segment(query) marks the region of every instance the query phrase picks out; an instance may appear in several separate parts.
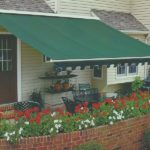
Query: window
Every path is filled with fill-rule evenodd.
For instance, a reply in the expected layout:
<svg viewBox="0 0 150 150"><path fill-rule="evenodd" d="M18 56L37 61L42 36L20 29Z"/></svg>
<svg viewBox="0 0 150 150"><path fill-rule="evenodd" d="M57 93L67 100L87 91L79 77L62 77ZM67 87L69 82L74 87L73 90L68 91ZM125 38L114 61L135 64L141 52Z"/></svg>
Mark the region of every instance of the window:
<svg viewBox="0 0 150 150"><path fill-rule="evenodd" d="M97 65L95 67L94 65L93 72L93 76L97 78L101 78L102 76L102 67L101 67Z"/></svg>
<svg viewBox="0 0 150 150"><path fill-rule="evenodd" d="M11 44L10 40L9 40L6 38L2 38L4 37L0 38L0 71L2 72L7 71L11 71L12 69L12 51Z"/></svg>
<svg viewBox="0 0 150 150"><path fill-rule="evenodd" d="M129 67L128 73L131 74L136 74L137 72L137 67L135 63L132 63Z"/></svg>
<svg viewBox="0 0 150 150"><path fill-rule="evenodd" d="M122 66L122 64L118 64L117 67L117 74L118 76L122 76L135 75L138 73L137 67L136 63L132 63L132 64L128 66L127 64L123 64Z"/></svg>
<svg viewBox="0 0 150 150"><path fill-rule="evenodd" d="M126 75L126 65L125 64L121 65L123 64L118 64L117 69L117 75Z"/></svg>

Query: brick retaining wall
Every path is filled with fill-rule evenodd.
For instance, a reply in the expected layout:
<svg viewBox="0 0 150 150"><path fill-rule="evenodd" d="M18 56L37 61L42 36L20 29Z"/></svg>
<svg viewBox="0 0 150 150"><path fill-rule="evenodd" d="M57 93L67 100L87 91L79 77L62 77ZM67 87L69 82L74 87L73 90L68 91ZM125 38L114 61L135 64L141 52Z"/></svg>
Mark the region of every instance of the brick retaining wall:
<svg viewBox="0 0 150 150"><path fill-rule="evenodd" d="M54 137L43 136L41 137L35 137L27 138L20 140L18 144L16 145L12 145L8 143L8 142L4 140L0 140L0 150L70 150L74 147L80 144L90 140L95 140L103 145L106 149L107 150L144 150L143 137L144 129L150 127L150 115L146 115L146 116L131 119L123 121L116 123L115 124L110 126L111 125L102 126L85 130L80 132L80 131L70 133L60 134Z"/></svg>

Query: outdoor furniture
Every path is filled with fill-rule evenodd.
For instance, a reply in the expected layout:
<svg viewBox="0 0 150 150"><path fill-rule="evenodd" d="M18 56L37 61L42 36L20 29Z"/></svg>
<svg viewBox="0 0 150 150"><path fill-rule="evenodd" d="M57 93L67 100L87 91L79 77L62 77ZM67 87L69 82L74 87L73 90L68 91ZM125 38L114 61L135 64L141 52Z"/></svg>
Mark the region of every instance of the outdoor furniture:
<svg viewBox="0 0 150 150"><path fill-rule="evenodd" d="M80 92L81 90L85 90L90 89L90 84L79 84L79 88Z"/></svg>
<svg viewBox="0 0 150 150"><path fill-rule="evenodd" d="M77 90L73 91L73 96L75 101L78 100L83 102L87 102L85 101L90 102L95 102L99 101L100 95L97 88L89 88L91 89L81 90Z"/></svg>
<svg viewBox="0 0 150 150"><path fill-rule="evenodd" d="M76 112L74 111L77 104L77 102L71 100L66 97L62 97L62 99L66 107L66 110L71 113L72 113L72 114Z"/></svg>
<svg viewBox="0 0 150 150"><path fill-rule="evenodd" d="M31 108L36 107L38 107L40 110L40 104L38 102L28 101L21 101L23 102L18 102L14 103L14 106L15 110L24 111Z"/></svg>

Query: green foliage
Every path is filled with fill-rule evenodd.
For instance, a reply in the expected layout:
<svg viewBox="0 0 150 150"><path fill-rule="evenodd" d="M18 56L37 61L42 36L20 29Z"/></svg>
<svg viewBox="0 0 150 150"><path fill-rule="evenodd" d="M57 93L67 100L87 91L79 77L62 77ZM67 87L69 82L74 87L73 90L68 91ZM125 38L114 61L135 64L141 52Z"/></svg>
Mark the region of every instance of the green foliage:
<svg viewBox="0 0 150 150"><path fill-rule="evenodd" d="M0 120L0 138L3 138L6 131L8 131L12 130L13 126L14 128L13 124L6 120Z"/></svg>
<svg viewBox="0 0 150 150"><path fill-rule="evenodd" d="M84 144L79 145L79 146L72 150L104 150L101 145L94 141L89 141L91 142L88 142Z"/></svg>
<svg viewBox="0 0 150 150"><path fill-rule="evenodd" d="M11 143L15 143L20 139L24 137L40 136L47 135L51 136L55 135L59 133L66 132L78 131L98 126L108 124L112 125L116 122L130 118L144 115L150 113L150 94L147 92L134 92L129 96L128 96L114 100L110 99L106 99L102 102L94 103L92 105L92 111L90 111L89 112L87 103L86 103L82 105L77 105L75 109L76 114L72 114L64 111L59 108L54 112L50 112L50 109L42 110L40 113L36 107L22 112L23 111L18 111L17 114L17 120L10 124L9 122L1 121L0 124L0 135L1 137L5 137L7 141Z"/></svg>
<svg viewBox="0 0 150 150"><path fill-rule="evenodd" d="M132 87L131 85L132 89L132 91L133 91L137 92L143 85L144 83L141 79L140 77L135 77L135 79L132 83Z"/></svg>

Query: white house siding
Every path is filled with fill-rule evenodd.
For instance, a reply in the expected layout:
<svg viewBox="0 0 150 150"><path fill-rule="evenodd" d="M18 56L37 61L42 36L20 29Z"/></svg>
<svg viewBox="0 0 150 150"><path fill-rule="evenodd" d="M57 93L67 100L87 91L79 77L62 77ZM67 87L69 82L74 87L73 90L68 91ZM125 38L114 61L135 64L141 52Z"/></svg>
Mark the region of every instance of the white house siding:
<svg viewBox="0 0 150 150"><path fill-rule="evenodd" d="M146 43L146 35L142 34L130 34L129 36L140 41L144 43Z"/></svg>
<svg viewBox="0 0 150 150"><path fill-rule="evenodd" d="M98 9L111 10L120 11L129 12L130 10L130 4L129 2L130 0L99 0L56 0L58 5L58 13L60 13L72 15L82 15L91 16L91 14L90 10L93 9Z"/></svg>
<svg viewBox="0 0 150 150"><path fill-rule="evenodd" d="M150 0L132 0L131 3L131 13L140 21L150 30ZM148 40L149 42L150 45L150 39Z"/></svg>
<svg viewBox="0 0 150 150"><path fill-rule="evenodd" d="M52 66L50 63L44 63L42 60L42 55L37 51L32 48L26 44L22 42L21 45L21 50L22 48L21 55L21 62L22 60L21 69L22 87L22 100L26 100L28 99L30 94L32 93L34 89L41 90L49 86L48 85L49 81L45 80L44 80L39 79L39 77L44 75L45 73L46 72L51 70Z"/></svg>
<svg viewBox="0 0 150 150"><path fill-rule="evenodd" d="M55 11L56 9L56 4L57 0L45 0L45 1L51 8L51 9Z"/></svg>
<svg viewBox="0 0 150 150"><path fill-rule="evenodd" d="M92 69L86 68L83 70L80 69L80 67L77 67L76 69L72 71L72 74L76 74L78 76L74 78L72 78L70 79L70 83L76 86L77 90L78 88L79 83L83 84L86 83L87 83L91 85L92 77Z"/></svg>
<svg viewBox="0 0 150 150"><path fill-rule="evenodd" d="M122 83L126 83L134 81L134 80L136 76L140 76L142 78L140 79L145 79L147 74L146 69L147 71L148 65L147 67L147 63L143 64L143 66L140 62L138 65L138 74L136 75L130 75L124 76L120 77L122 76L117 76L117 67L114 67L114 65L111 65L110 68L107 69L107 85L110 85Z"/></svg>

